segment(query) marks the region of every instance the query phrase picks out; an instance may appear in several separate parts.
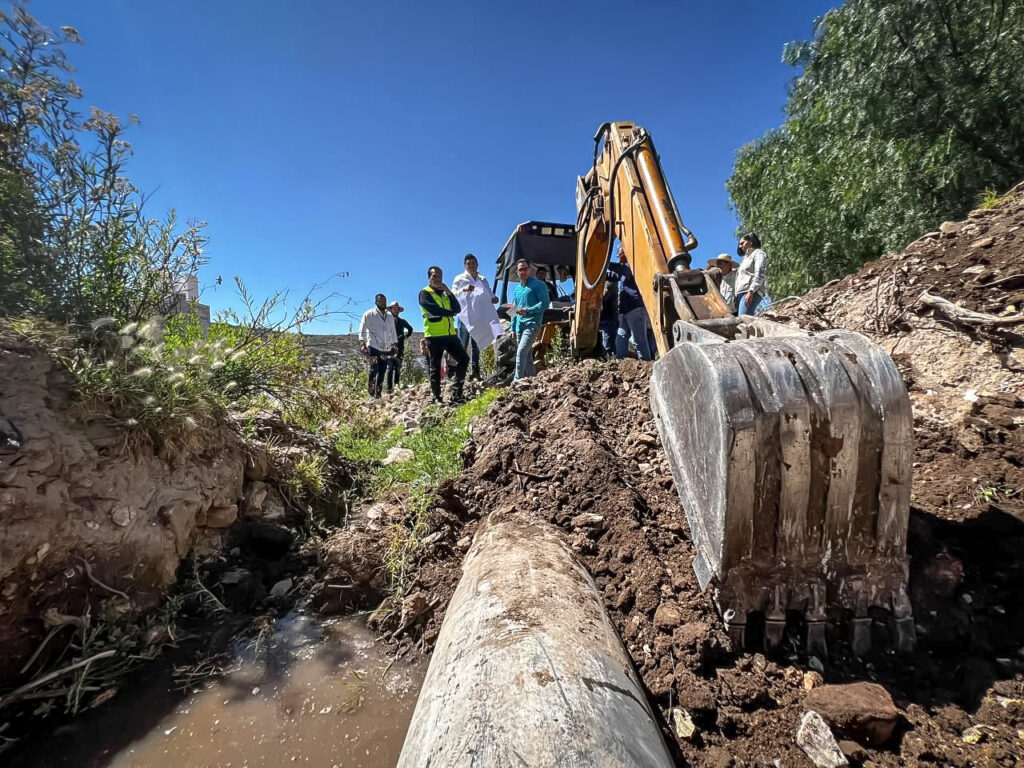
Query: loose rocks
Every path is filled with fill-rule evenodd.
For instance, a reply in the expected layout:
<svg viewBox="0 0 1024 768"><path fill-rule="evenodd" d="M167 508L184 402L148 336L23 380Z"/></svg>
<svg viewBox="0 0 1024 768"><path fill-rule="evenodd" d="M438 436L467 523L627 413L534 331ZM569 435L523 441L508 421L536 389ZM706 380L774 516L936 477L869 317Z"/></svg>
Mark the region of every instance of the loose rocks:
<svg viewBox="0 0 1024 768"><path fill-rule="evenodd" d="M805 706L819 714L846 737L871 746L880 746L889 741L899 718L899 713L889 693L879 684L862 682L843 685L823 685L810 691L805 700Z"/></svg>

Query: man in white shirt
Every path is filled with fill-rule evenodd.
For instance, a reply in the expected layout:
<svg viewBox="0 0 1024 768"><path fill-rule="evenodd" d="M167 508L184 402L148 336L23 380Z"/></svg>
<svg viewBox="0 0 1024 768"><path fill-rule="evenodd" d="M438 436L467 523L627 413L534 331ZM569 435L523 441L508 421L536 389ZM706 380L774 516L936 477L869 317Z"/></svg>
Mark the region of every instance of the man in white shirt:
<svg viewBox="0 0 1024 768"><path fill-rule="evenodd" d="M478 259L471 253L464 257L465 271L453 278L452 289L462 308L459 314L459 340L470 354L472 369L471 378L480 380L480 348L487 348L502 331L494 305L498 302L485 277L478 273Z"/></svg>
<svg viewBox="0 0 1024 768"><path fill-rule="evenodd" d="M369 369L368 382L370 400L379 400L387 367L387 359L394 354L398 342L394 315L387 308L387 300L385 294L377 294L375 298L375 307L365 312L361 319L359 330L360 351L367 359Z"/></svg>

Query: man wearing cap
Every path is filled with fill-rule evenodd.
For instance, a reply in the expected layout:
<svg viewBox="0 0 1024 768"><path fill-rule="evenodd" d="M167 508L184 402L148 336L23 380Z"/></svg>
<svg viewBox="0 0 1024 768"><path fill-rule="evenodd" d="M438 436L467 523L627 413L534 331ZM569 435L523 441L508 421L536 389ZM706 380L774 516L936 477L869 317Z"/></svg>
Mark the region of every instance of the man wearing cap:
<svg viewBox="0 0 1024 768"><path fill-rule="evenodd" d="M387 309L386 295L378 293L375 297L375 306L362 315L359 330L360 351L366 357L369 367L368 384L370 400L375 400L380 397L388 359L394 352L397 342L394 316Z"/></svg>
<svg viewBox="0 0 1024 768"><path fill-rule="evenodd" d="M390 395L399 382L404 353L404 345L406 340L414 331L413 326L398 315L405 310L396 300L387 307L394 318L397 339L396 354L388 359L386 379L386 390Z"/></svg>
<svg viewBox="0 0 1024 768"><path fill-rule="evenodd" d="M494 305L498 302L485 277L478 272L478 261L474 254L470 253L464 257L465 271L453 278L452 289L461 304L458 333L460 341L470 354L472 369L472 378L480 381L480 346L485 348L491 344L496 334L498 318Z"/></svg>
<svg viewBox="0 0 1024 768"><path fill-rule="evenodd" d="M728 253L721 253L715 259L715 265L721 272L722 277L718 285L722 297L731 313L735 315L737 310L736 303L736 291L735 287L737 274L736 269L736 264Z"/></svg>

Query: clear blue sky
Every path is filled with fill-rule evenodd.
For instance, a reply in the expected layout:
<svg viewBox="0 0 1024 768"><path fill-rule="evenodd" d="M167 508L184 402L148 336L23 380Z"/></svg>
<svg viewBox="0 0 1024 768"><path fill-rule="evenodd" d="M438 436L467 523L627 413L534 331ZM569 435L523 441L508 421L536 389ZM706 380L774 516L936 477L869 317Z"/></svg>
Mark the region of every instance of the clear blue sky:
<svg viewBox="0 0 1024 768"><path fill-rule="evenodd" d="M527 219L574 221L574 179L591 164L594 131L603 121L634 120L651 131L683 218L702 242L697 260L735 249L735 222L724 186L737 148L779 124L792 69L780 62L784 42L811 36L813 20L838 2L738 0L610 2L396 2L221 0L36 0L28 9L47 26L74 25L87 44L67 49L88 104L142 120L129 134L136 153L128 174L151 198L151 213L175 206L181 217L208 220L210 262L201 275L205 301L218 310L234 303L230 277L239 274L257 295L285 289L299 292L339 271L349 273L334 288L355 300L351 310L362 313L378 290L403 303L408 320L422 327L415 299L429 264L439 263L451 281L467 251L479 255L482 273L492 278L494 258L516 224ZM313 332L348 332L350 319L343 317L307 329Z"/></svg>

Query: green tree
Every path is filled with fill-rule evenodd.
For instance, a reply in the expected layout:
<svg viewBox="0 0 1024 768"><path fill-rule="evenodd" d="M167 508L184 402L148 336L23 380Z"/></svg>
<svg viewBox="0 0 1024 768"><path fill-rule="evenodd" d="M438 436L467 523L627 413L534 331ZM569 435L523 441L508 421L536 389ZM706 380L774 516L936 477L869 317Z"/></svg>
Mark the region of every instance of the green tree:
<svg viewBox="0 0 1024 768"><path fill-rule="evenodd" d="M739 150L728 188L743 230L758 231L771 257L769 279L775 294L796 293L849 272L886 251L899 248L943 219L963 217L987 187L1006 188L1024 178L1024 0L850 0L816 22L813 40L788 44L783 59L802 70L791 86L784 124Z"/></svg>
<svg viewBox="0 0 1024 768"><path fill-rule="evenodd" d="M82 92L72 79L64 48L82 42L73 27L62 27L57 33L43 26L17 1L8 12L0 9L0 272L0 314L42 316L60 322L87 323L106 315L133 322L165 309L175 277L196 271L206 240L199 222L180 229L173 213L162 219L147 218L143 210L143 196L123 173L132 150L124 138L125 122L93 106L86 117L74 108Z"/></svg>

